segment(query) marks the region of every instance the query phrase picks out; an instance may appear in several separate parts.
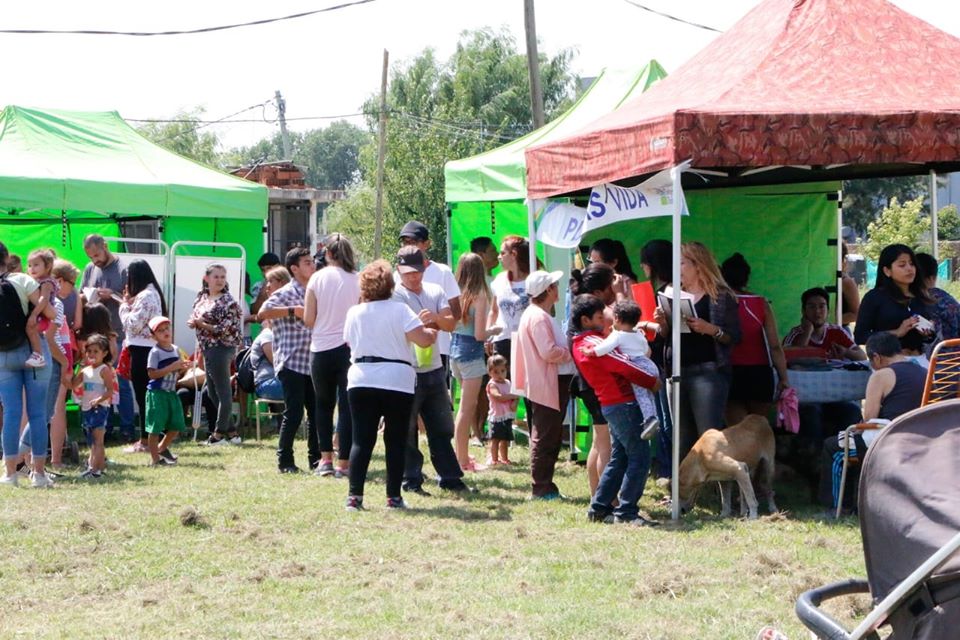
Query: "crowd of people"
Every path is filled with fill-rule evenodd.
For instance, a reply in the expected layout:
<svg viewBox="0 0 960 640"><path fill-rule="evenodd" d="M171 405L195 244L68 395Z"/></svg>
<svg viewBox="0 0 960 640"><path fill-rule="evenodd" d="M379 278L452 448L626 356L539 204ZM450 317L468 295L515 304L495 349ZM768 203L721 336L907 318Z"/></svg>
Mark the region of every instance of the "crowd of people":
<svg viewBox="0 0 960 640"><path fill-rule="evenodd" d="M258 262L263 278L249 292L230 292L224 265L208 265L185 328L196 334L196 353L187 354L175 344L163 290L146 260L120 261L97 234L83 240L89 262L82 272L47 249L32 251L22 274L0 243L0 392L5 485L26 476L34 487L48 487L62 470L66 397L76 398L90 450L82 477L95 480L106 473L105 440L115 424L130 453L147 452L152 466L176 465L172 445L202 403L209 425L209 447L242 443L233 405L243 367L250 367L249 393L283 404L276 455L279 473L298 473L294 436L305 428L308 469L317 475L348 479L346 508L361 511L372 451L381 432L385 446L387 508L405 508L404 494L431 495L419 439L423 433L438 489L471 493L465 475L512 463L509 452L521 406L530 442L530 498L553 501L562 497L553 477L562 443L569 398L580 398L593 420L593 441L587 460L591 521L648 525L637 506L649 474L670 478L671 414L680 416L680 458L706 430L736 424L749 414L769 415L777 398L790 388L789 353L852 361L869 360L874 368L862 414L858 403L800 404L801 440L832 465L837 432L866 417L891 417L918 405L927 353L934 339L959 337L960 304L936 285L936 261L903 245L889 245L880 255L876 286L860 300L855 286L841 288L844 320L855 320L855 330L828 322L830 294L816 287L802 294L800 321L781 342L773 310L764 297L749 290L751 267L739 252L720 263L701 242L683 242L679 275L671 273L671 242L652 239L640 249L641 271L657 293L679 285L689 306L682 316L679 405L670 410L666 387L673 356L670 341L672 316L659 306L646 315L633 296L638 277L622 242L603 238L590 246L588 266L573 270L566 309L560 306L563 271L549 272L530 264L528 240L516 237L474 239L455 269L430 259L430 229L413 220L398 231L401 247L393 264L379 259L360 269L350 240L337 232L324 239L323 264L306 248L292 248L283 258L268 252ZM485 463L470 456L471 435L489 440ZM828 469L820 474L820 495L836 500ZM460 396L454 412L449 377L456 378Z"/></svg>

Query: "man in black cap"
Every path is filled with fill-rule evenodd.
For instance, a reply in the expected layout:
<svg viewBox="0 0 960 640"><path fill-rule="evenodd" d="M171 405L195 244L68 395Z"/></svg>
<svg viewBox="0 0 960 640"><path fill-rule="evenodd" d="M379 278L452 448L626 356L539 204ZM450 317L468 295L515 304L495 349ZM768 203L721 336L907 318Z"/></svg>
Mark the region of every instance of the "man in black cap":
<svg viewBox="0 0 960 640"><path fill-rule="evenodd" d="M416 388L408 436L403 489L423 495L427 494L422 487L424 478L422 473L423 457L418 446L418 417L422 418L425 426L431 460L437 475L440 488L455 491L469 490L462 480L463 472L457 460L452 444L454 425L446 383L446 378L439 351L435 345L424 349L417 349L416 371L417 375ZM416 246L401 247L398 254L397 271L400 283L394 290L393 299L407 304L419 317L425 326L446 331L452 330L456 324L444 291L437 285L425 282L426 258Z"/></svg>
<svg viewBox="0 0 960 640"><path fill-rule="evenodd" d="M253 285L251 289L251 294L254 300L250 307L250 313L254 315L258 313L262 304L268 297L265 288L266 281L265 276L266 272L270 269L281 264L279 257L274 253L270 252L266 252L259 258L257 263L262 275L264 278Z"/></svg>
<svg viewBox="0 0 960 640"><path fill-rule="evenodd" d="M400 231L399 238L402 246L414 246L420 250L424 256L426 267L423 273L423 282L438 285L445 294L455 321L459 319L461 314L460 291L456 278L448 265L431 261L428 257L428 251L432 245L427 227L419 221L409 221ZM449 331L444 330L439 332L437 341L444 370L449 372L449 357L451 338Z"/></svg>

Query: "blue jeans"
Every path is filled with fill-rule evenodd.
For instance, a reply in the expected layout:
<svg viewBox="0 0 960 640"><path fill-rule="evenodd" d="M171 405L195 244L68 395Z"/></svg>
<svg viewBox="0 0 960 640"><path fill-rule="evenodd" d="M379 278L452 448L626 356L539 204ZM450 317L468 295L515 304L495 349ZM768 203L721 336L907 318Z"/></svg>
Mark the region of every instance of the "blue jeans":
<svg viewBox="0 0 960 640"><path fill-rule="evenodd" d="M15 350L0 352L0 401L3 407L2 449L5 458L17 456L20 436L20 423L23 410L23 402L25 393L31 448L34 457L39 459L46 458L48 433L46 417L46 395L52 369L48 366L37 369L27 368L24 363L30 355L31 349L28 342ZM43 348L45 358L51 358L45 342Z"/></svg>
<svg viewBox="0 0 960 640"><path fill-rule="evenodd" d="M275 376L256 384L255 392L257 397L268 400L283 401L283 387L279 380Z"/></svg>
<svg viewBox="0 0 960 640"><path fill-rule="evenodd" d="M132 384L128 379L117 376L119 391L119 401L117 409L118 410L120 423L119 430L121 438L126 442L130 442L137 439L134 425L135 416L134 395ZM107 433L111 433L111 426L108 421Z"/></svg>
<svg viewBox="0 0 960 640"><path fill-rule="evenodd" d="M728 370L719 369L713 361L691 365L686 365L681 368L680 399L679 405L680 427L680 445L679 458L681 462L700 436L709 429L724 429L723 422L730 384L731 374Z"/></svg>
<svg viewBox="0 0 960 640"><path fill-rule="evenodd" d="M48 361L50 369L50 375L46 392L45 405L45 410L46 422L48 429L55 409L57 396L59 392L61 373L61 365L51 357ZM21 454L31 451L31 430L29 425L21 432L19 449ZM45 352L46 358L49 352Z"/></svg>
<svg viewBox="0 0 960 640"><path fill-rule="evenodd" d="M656 402L657 414L660 424L659 432L657 438L657 449L655 459L655 471L658 478L672 478L672 417L669 409L667 385L665 378L661 378L662 385L655 398Z"/></svg>
<svg viewBox="0 0 960 640"><path fill-rule="evenodd" d="M602 412L608 423L611 437L611 457L602 474L590 508L597 513L612 513L619 518L628 521L638 518L638 502L643 493L650 462L649 442L641 438L643 415L636 401L602 407ZM619 494L619 505L615 508L611 508L611 503Z"/></svg>

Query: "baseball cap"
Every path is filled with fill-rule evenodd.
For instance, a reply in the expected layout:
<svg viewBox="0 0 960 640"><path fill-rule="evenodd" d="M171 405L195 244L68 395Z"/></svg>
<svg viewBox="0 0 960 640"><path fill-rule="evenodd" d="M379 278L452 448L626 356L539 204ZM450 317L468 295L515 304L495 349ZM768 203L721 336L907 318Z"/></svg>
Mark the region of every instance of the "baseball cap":
<svg viewBox="0 0 960 640"><path fill-rule="evenodd" d="M407 246L400 249L397 256L397 269L400 273L421 272L425 271L426 267L423 254L417 247L411 246Z"/></svg>
<svg viewBox="0 0 960 640"><path fill-rule="evenodd" d="M148 322L148 326L151 332L156 332L164 323L169 324L170 320L165 316L155 316Z"/></svg>
<svg viewBox="0 0 960 640"><path fill-rule="evenodd" d="M429 239L429 230L425 225L417 221L408 221L400 231L399 238L412 238L419 242L425 241Z"/></svg>
<svg viewBox="0 0 960 640"><path fill-rule="evenodd" d="M553 284L559 281L563 276L563 271L557 271L549 272L538 270L528 275L525 281L527 294L533 297L537 297L543 293Z"/></svg>

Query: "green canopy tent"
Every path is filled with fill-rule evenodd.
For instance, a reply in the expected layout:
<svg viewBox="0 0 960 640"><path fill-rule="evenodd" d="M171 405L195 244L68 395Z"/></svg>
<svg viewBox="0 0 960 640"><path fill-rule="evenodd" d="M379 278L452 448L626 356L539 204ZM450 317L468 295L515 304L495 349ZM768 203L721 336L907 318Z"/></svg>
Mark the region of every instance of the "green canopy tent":
<svg viewBox="0 0 960 640"><path fill-rule="evenodd" d="M503 146L475 156L449 162L445 166L445 198L450 210L449 228L451 260L455 261L461 253L469 250L469 241L478 235L499 238L511 234L527 235L526 182L526 166L524 151L531 146L567 137L594 120L619 108L621 104L641 94L667 74L658 62L652 60L641 68L628 70L604 69L571 108L544 126Z"/></svg>
<svg viewBox="0 0 960 640"><path fill-rule="evenodd" d="M239 243L246 248L249 270L263 250L263 226L269 206L266 187L214 170L168 151L141 136L115 112L80 112L7 106L0 115L0 238L12 253L24 254L37 247L50 247L79 266L87 261L82 249L82 238L93 231L108 236L122 236L122 222L136 220L160 220L160 238L170 244L180 240Z"/></svg>

